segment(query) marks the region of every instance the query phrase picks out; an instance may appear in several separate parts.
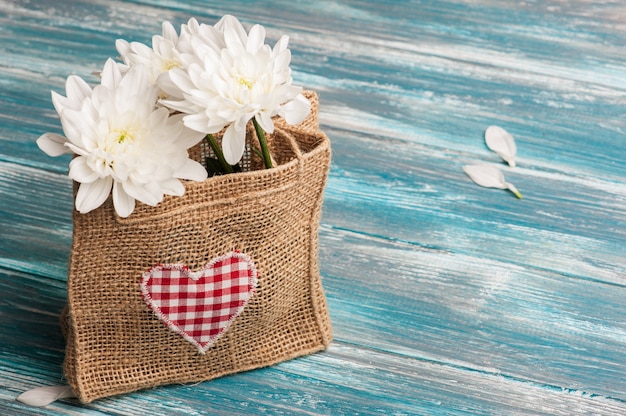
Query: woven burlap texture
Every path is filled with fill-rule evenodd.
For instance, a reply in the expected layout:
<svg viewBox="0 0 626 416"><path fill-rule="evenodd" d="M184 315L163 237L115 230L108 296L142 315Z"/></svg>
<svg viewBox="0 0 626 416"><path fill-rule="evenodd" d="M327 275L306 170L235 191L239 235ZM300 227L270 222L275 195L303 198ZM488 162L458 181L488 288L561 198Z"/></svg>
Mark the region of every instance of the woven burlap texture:
<svg viewBox="0 0 626 416"><path fill-rule="evenodd" d="M198 382L233 373L266 366L324 349L331 342L331 326L318 268L318 230L323 194L330 163L330 142L319 128L317 114L317 94L306 92L312 104L311 115L301 124L292 127L277 119L275 132L267 137L277 167L212 177L203 182L185 182L186 191L183 197L168 197L155 208L140 204L128 218L120 218L115 213L110 199L101 207L87 214L73 213L74 229L68 281L68 305L63 321L67 342L64 370L68 382L80 400L87 403L99 398L166 384ZM143 273L157 264L184 263L192 270L200 269L213 258L236 249L250 256L258 270L259 282L255 295L227 332L203 355L191 344L165 326L152 312L142 298L139 284ZM244 162L248 169L260 168L261 162L255 153L248 150ZM210 153L202 144L189 153L200 160ZM249 128L248 139L252 146L257 146L253 132Z"/></svg>

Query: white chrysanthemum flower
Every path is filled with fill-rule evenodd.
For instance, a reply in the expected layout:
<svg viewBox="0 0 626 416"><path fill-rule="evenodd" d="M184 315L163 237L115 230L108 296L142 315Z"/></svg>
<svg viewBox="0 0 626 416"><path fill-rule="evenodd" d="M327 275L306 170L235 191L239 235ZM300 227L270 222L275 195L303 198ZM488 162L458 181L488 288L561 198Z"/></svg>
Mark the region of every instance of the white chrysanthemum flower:
<svg viewBox="0 0 626 416"><path fill-rule="evenodd" d="M180 179L200 181L206 179L207 173L203 166L188 157L187 149L200 141L204 135L184 127L181 115L170 116L168 109L156 106L158 87L150 84L145 71L139 66L132 67L124 75L117 63L109 59L103 69L101 83L92 90L83 80L75 76L69 76L66 85L67 98L53 92L53 102L61 120L65 137L49 133L43 135L36 141L40 148L49 155L56 156L65 153L75 153L76 157L71 161L69 176L80 184L75 200L76 209L83 214L101 206L111 193L116 212L122 217L126 217L134 211L136 199L152 207L163 200L164 194L179 196L185 192Z"/></svg>
<svg viewBox="0 0 626 416"><path fill-rule="evenodd" d="M152 40L152 48L139 42L131 42L121 39L116 40L116 48L127 69L140 64L147 73L150 82L159 86L161 90L159 94L161 98L170 98L183 99L182 92L170 79L170 71L175 68L185 68L194 63L200 62L200 58L194 54L191 44L193 39L198 38L194 41L220 48L224 47L223 36L214 27L206 25L200 25L195 18L191 18L187 24L181 25L180 37L171 23L166 21L162 25L162 35L153 35Z"/></svg>
<svg viewBox="0 0 626 416"><path fill-rule="evenodd" d="M222 142L224 157L228 163L235 164L241 159L245 146L246 125L253 117L268 134L274 131L273 116L282 115L289 124L296 124L304 120L310 110L310 103L301 93L303 88L293 86L290 66L291 54L288 48L288 36L283 36L273 48L265 43L265 29L259 25L252 26L248 34L236 17L226 15L209 31L204 24L197 28L196 36L192 36L189 44L196 59L185 57L187 65L169 71L170 80L183 92L184 100L165 100L161 102L173 109L186 114L183 120L187 127L206 134L214 134L227 127Z"/></svg>
<svg viewBox="0 0 626 416"><path fill-rule="evenodd" d="M166 87L165 91L176 91L176 89L166 89L171 83L168 76L169 71L173 68L182 66L179 52L177 48L179 37L171 23L167 22L163 22L162 27L162 36L156 35L152 36L152 48L139 42L129 42L120 38L116 42L116 48L120 55L125 65L129 68L136 66L142 66L146 72L150 83L155 85L159 79L160 83ZM169 92L161 94L164 98L169 95ZM179 97L177 94L173 97Z"/></svg>

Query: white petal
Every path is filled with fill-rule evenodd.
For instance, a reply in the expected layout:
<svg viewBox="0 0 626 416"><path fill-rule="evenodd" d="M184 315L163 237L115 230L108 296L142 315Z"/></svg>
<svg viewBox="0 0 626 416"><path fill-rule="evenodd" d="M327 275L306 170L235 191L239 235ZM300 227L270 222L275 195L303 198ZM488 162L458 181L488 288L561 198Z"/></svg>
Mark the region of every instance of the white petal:
<svg viewBox="0 0 626 416"><path fill-rule="evenodd" d="M45 386L32 389L25 392L18 396L17 400L25 404L36 407L43 407L59 399L68 398L74 398L76 397L72 390L69 386L61 385L57 385L53 386Z"/></svg>
<svg viewBox="0 0 626 416"><path fill-rule="evenodd" d="M310 103L303 94L298 94L294 99L286 103L283 107L281 112L287 123L293 125L297 124L303 121L309 114L311 109Z"/></svg>
<svg viewBox="0 0 626 416"><path fill-rule="evenodd" d="M127 194L124 190L122 185L118 182L114 182L112 195L114 207L117 213L120 217L125 218L129 216L133 211L135 207L135 199Z"/></svg>
<svg viewBox="0 0 626 416"><path fill-rule="evenodd" d="M515 167L516 145L513 136L501 127L497 126L489 126L485 132L485 140L488 147L497 154L512 167Z"/></svg>
<svg viewBox="0 0 626 416"><path fill-rule="evenodd" d="M475 165L469 165L463 166L463 171L477 184L484 187L496 188L503 189L507 188L504 176L501 171L497 167L485 164L477 164Z"/></svg>
<svg viewBox="0 0 626 416"><path fill-rule="evenodd" d="M184 114L174 114L168 118L164 127L159 129L159 131L154 134L154 137L163 137L162 141L166 141L174 143L178 149L187 149L199 143L204 137L205 133L190 129L184 126L183 122Z"/></svg>
<svg viewBox="0 0 626 416"><path fill-rule="evenodd" d="M67 108L74 110L80 110L81 107L84 100L91 95L91 89L86 82L76 75L70 75L66 81L66 93L67 97L61 95L53 91L51 93L53 105L59 115L62 115L63 111Z"/></svg>
<svg viewBox="0 0 626 416"><path fill-rule="evenodd" d="M193 83L189 74L189 73L180 68L174 68L169 71L171 81L180 89L184 92L189 92L195 89L196 87ZM199 64L191 64L189 70L190 72L197 71L201 71Z"/></svg>
<svg viewBox="0 0 626 416"><path fill-rule="evenodd" d="M221 129L210 131L209 124L209 120L204 113L186 115L183 120L184 121L184 125L190 129L203 133L215 133Z"/></svg>
<svg viewBox="0 0 626 416"><path fill-rule="evenodd" d="M182 196L185 190L184 185L177 179L170 179L160 183L161 188L164 194L175 196Z"/></svg>
<svg viewBox="0 0 626 416"><path fill-rule="evenodd" d="M169 21L164 21L162 24L162 32L163 38L164 38L168 40L175 44L178 40L178 35L175 28L174 27Z"/></svg>
<svg viewBox="0 0 626 416"><path fill-rule="evenodd" d="M188 114L196 113L196 108L189 101L185 100L159 100L160 104L172 110Z"/></svg>
<svg viewBox="0 0 626 416"><path fill-rule="evenodd" d="M127 194L144 203L151 206L155 206L162 201L163 197L163 193L159 186L153 183L149 183L140 185L137 185L131 182L127 181L123 183L124 190Z"/></svg>
<svg viewBox="0 0 626 416"><path fill-rule="evenodd" d="M209 74L212 72L206 69L212 65L205 62L208 61L205 55L203 65L196 63L190 64L186 72L183 73L181 68L173 73L172 80L179 85L182 90L192 95L206 83L206 79ZM204 53L204 51L200 51L197 53Z"/></svg>
<svg viewBox="0 0 626 416"><path fill-rule="evenodd" d="M245 142L246 130L245 123L243 123L243 128L241 128L241 123L233 122L227 129L224 134L222 141L222 147L225 160L230 164L234 165L238 163L242 157L245 149Z"/></svg>
<svg viewBox="0 0 626 416"><path fill-rule="evenodd" d="M146 67L142 65L136 65L129 70L119 81L115 90L115 100L114 104L117 111L130 111L137 112L140 108L147 109L151 108L156 102L158 94L158 88L150 83L147 76ZM141 96L141 100L137 99Z"/></svg>
<svg viewBox="0 0 626 416"><path fill-rule="evenodd" d="M92 91L90 86L81 78L74 75L72 75L67 78L66 83L66 89L67 97L75 103L80 103L84 100L90 96ZM81 108L78 107L74 109Z"/></svg>
<svg viewBox="0 0 626 416"><path fill-rule="evenodd" d="M142 64L147 65L154 56L156 52L151 48L143 43L137 42L130 42L131 53L128 57L132 64ZM156 34L153 38L157 37L160 39Z"/></svg>
<svg viewBox="0 0 626 416"><path fill-rule="evenodd" d="M248 35L247 43L246 48L248 52L253 53L262 48L264 44L265 38L265 30L262 26L257 24L252 27Z"/></svg>
<svg viewBox="0 0 626 416"><path fill-rule="evenodd" d="M274 55L274 72L286 71L283 74L285 78L290 78L290 73L288 69L291 59L291 53L288 49Z"/></svg>
<svg viewBox="0 0 626 416"><path fill-rule="evenodd" d="M109 89L114 89L119 83L122 75L117 63L113 59L109 58L105 63L102 71L102 75L101 84L105 86Z"/></svg>
<svg viewBox="0 0 626 416"><path fill-rule="evenodd" d="M78 155L83 156L89 156L90 152L68 141L67 143L66 141L66 145L70 150L70 151Z"/></svg>
<svg viewBox="0 0 626 416"><path fill-rule="evenodd" d="M107 199L111 191L113 181L111 177L106 177L93 182L80 184L76 197L75 205L77 210L81 213L86 213L101 206Z"/></svg>
<svg viewBox="0 0 626 416"><path fill-rule="evenodd" d="M476 183L481 186L485 187L503 189L507 189L514 193L521 200L522 196L515 186L505 181L505 178L500 169L494 166L483 164L477 164L475 165L469 165L463 166L464 172Z"/></svg>
<svg viewBox="0 0 626 416"><path fill-rule="evenodd" d="M193 146L200 142L206 135L204 132L200 132L184 127L176 139L176 143L179 148L188 149Z"/></svg>
<svg viewBox="0 0 626 416"><path fill-rule="evenodd" d="M187 159L186 163L174 172L174 177L182 179L197 181L202 181L206 179L208 175L206 169L199 163L191 159Z"/></svg>
<svg viewBox="0 0 626 416"><path fill-rule="evenodd" d="M161 74L157 77L156 82L160 89L167 94L168 98L172 98L181 99L183 98L183 91L171 80L170 73L172 71L168 71Z"/></svg>
<svg viewBox="0 0 626 416"><path fill-rule="evenodd" d="M45 133L38 138L36 142L39 148L48 155L54 157L59 156L63 154L71 154L73 153L71 149L65 145L68 139L58 134L52 133Z"/></svg>
<svg viewBox="0 0 626 416"><path fill-rule="evenodd" d="M235 16L225 14L215 26L215 28L224 33L224 41L227 48L239 52L243 52L243 48L245 48L247 35L243 26Z"/></svg>
<svg viewBox="0 0 626 416"><path fill-rule="evenodd" d="M274 126L273 121L269 113L265 112L259 112L255 117L256 120L264 131L271 134L274 130Z"/></svg>
<svg viewBox="0 0 626 416"><path fill-rule="evenodd" d="M74 110L67 107L60 116L61 125L66 136L69 142L73 141L82 144L81 135L89 129L88 121L83 112Z"/></svg>
<svg viewBox="0 0 626 416"><path fill-rule="evenodd" d="M65 97L54 91L51 91L51 97L53 105L58 114L61 115L61 114L64 110L70 103L70 101Z"/></svg>
<svg viewBox="0 0 626 416"><path fill-rule="evenodd" d="M127 55L131 53L131 48L129 42L125 40L121 39L117 39L115 43L116 49L125 62L128 63L126 60Z"/></svg>
<svg viewBox="0 0 626 416"><path fill-rule="evenodd" d="M163 133L168 134L172 131L176 131L182 127L182 125L175 125L172 119L170 121L169 112L165 107L159 107L150 112L148 117L150 128L156 135L163 132ZM178 121L181 121L180 118L177 118ZM165 133L168 126L169 128L166 133Z"/></svg>
<svg viewBox="0 0 626 416"><path fill-rule="evenodd" d="M275 45L273 49L274 56L275 56L282 51L287 49L289 40L289 38L287 35L283 35Z"/></svg>
<svg viewBox="0 0 626 416"><path fill-rule="evenodd" d="M90 183L96 181L99 177L98 173L93 170L87 163L87 157L77 157L72 160L69 165L69 177L77 182L82 183Z"/></svg>
<svg viewBox="0 0 626 416"><path fill-rule="evenodd" d="M187 25L188 30L189 30L193 33L197 33L200 25L199 24L196 18L193 17L188 20Z"/></svg>

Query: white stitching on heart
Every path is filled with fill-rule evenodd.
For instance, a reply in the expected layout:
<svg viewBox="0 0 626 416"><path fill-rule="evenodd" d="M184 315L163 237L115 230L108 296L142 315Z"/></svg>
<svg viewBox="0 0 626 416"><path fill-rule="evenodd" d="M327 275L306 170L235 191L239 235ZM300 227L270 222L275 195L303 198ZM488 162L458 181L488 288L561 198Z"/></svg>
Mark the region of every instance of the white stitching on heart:
<svg viewBox="0 0 626 416"><path fill-rule="evenodd" d="M258 284L257 270L254 264L246 254L235 251L214 259L199 271L192 272L183 264L156 265L142 275L141 290L144 299L155 315L172 330L197 347L200 353L204 354L229 328L237 317L241 314L253 295ZM204 277L209 278L197 285L185 285L189 278L196 283ZM196 296L202 292L205 296ZM218 276L218 280L212 279Z"/></svg>

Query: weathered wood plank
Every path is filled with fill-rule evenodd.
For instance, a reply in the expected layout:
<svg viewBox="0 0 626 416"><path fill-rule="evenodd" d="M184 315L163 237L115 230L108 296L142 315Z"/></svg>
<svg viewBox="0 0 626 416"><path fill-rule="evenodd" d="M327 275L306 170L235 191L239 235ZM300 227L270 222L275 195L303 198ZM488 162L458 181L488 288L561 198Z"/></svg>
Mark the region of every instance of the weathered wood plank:
<svg viewBox="0 0 626 416"><path fill-rule="evenodd" d="M626 352L626 323L623 318L623 303L626 287L567 277L522 266L473 257L462 254L422 248L403 242L390 242L380 238L332 229L323 229L324 243L322 254L328 260L325 266L326 284L335 318L335 329L340 339L356 344L415 358L441 362L471 370L540 383L593 394L597 393L625 401L626 380L621 376L626 372L622 358ZM342 296L342 288L352 286L350 296Z"/></svg>
<svg viewBox="0 0 626 416"><path fill-rule="evenodd" d="M36 275L50 277L65 281L67 274L67 265L71 244L72 185L66 174L46 172L35 168L0 161L0 267L32 273Z"/></svg>
<svg viewBox="0 0 626 416"><path fill-rule="evenodd" d="M335 142L335 167L332 171L326 195L325 221L334 226L452 252L458 252L486 259L494 258L514 264L549 270L568 276L594 279L624 285L626 281L626 266L622 258L626 252L626 214L622 208L626 198L626 185L607 179L597 178L579 171L575 173L522 166L511 169L502 166L507 178L523 192L524 200L517 200L511 193L477 187L462 172L461 165L472 162L468 154L453 151L433 152L431 148L415 145L405 145L400 153L396 151L398 143L390 137L381 139L345 132L334 132L334 136L343 139ZM380 155L398 153L382 172L367 168L380 162ZM349 149L359 149L359 160L350 155Z"/></svg>

